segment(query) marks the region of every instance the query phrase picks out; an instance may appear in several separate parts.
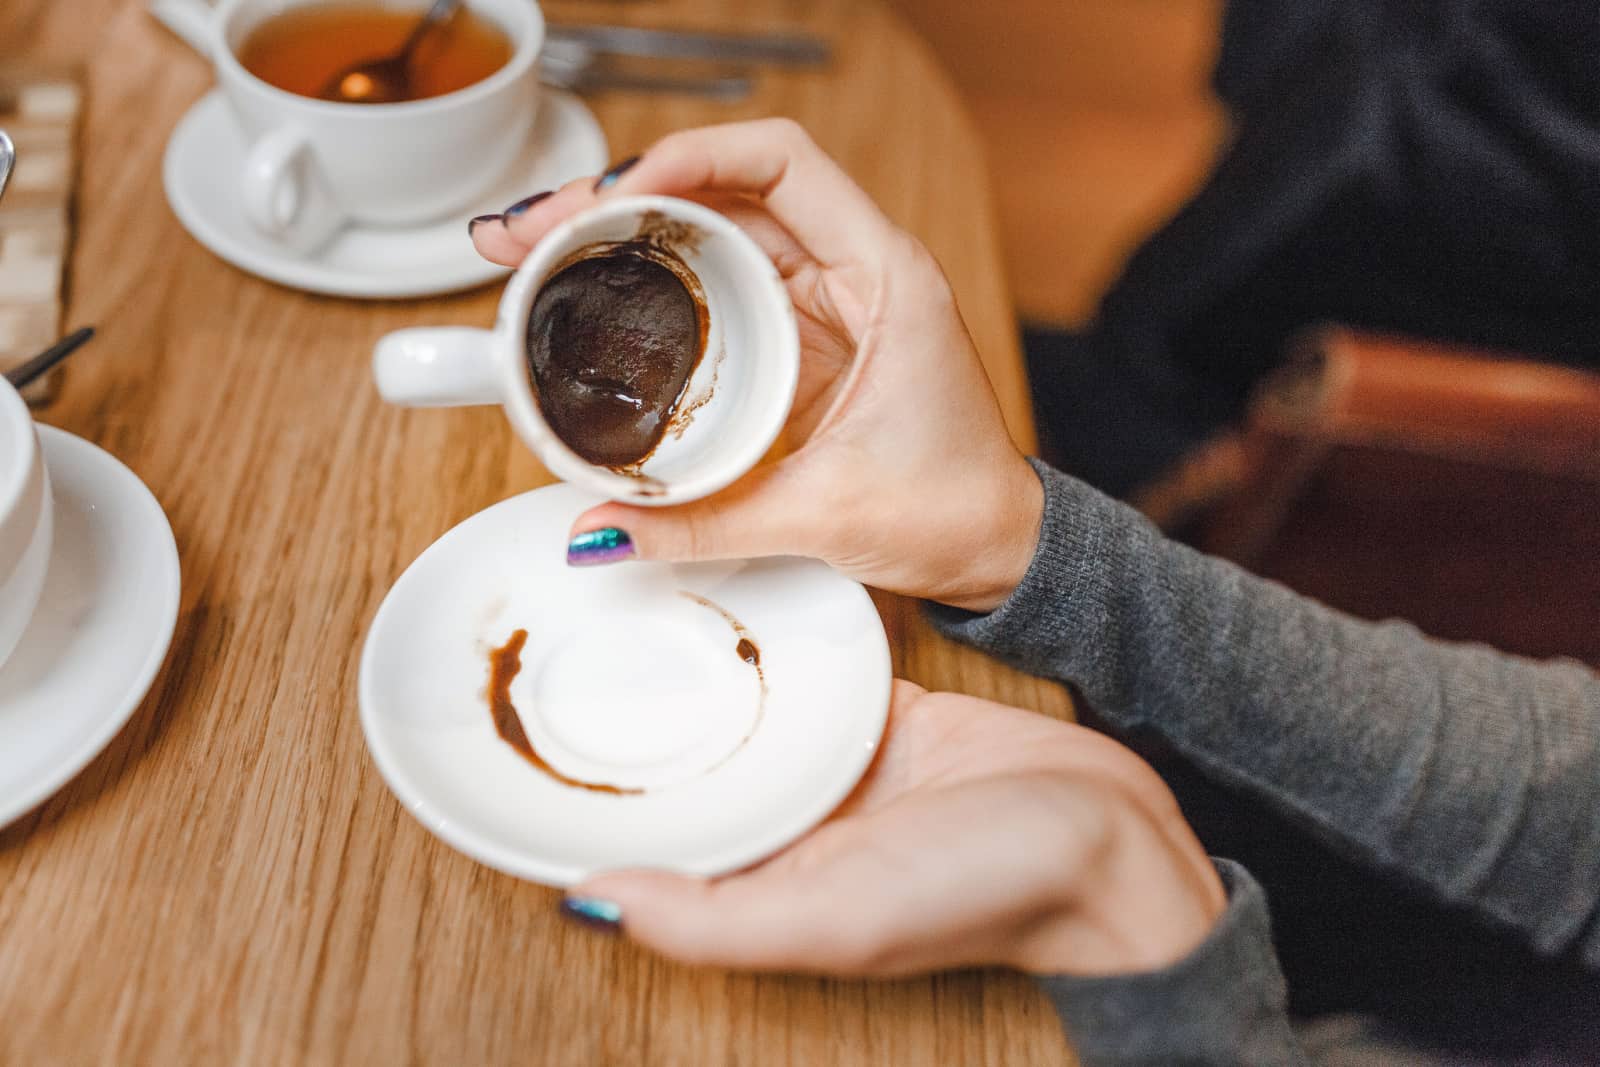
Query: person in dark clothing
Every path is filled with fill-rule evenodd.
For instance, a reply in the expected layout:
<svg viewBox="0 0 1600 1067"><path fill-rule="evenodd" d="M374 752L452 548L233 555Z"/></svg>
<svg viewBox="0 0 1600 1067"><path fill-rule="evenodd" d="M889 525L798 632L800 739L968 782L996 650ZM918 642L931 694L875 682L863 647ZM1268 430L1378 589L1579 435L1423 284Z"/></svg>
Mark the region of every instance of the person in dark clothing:
<svg viewBox="0 0 1600 1067"><path fill-rule="evenodd" d="M1324 321L1512 352L1570 365L1600 366L1600 64L1600 7L1574 2L1339 3L1332 0L1237 0L1226 7L1215 85L1235 119L1236 137L1202 191L1133 256L1082 335L1031 334L1028 356L1042 435L1060 466L1113 496L1126 497L1237 418L1254 385L1277 363L1294 333Z"/></svg>
<svg viewBox="0 0 1600 1067"><path fill-rule="evenodd" d="M886 976L980 963L1037 974L1085 1065L1600 1063L1600 1031L1573 989L1595 988L1600 969L1600 677L1579 663L1535 661L1428 639L1404 623L1364 624L1173 542L1093 487L1016 452L939 267L791 123L773 120L677 133L595 182L573 183L524 212L472 233L481 254L514 265L555 224L601 199L630 192L692 196L717 206L763 246L786 281L800 319L805 368L789 430L800 447L709 500L662 510L605 504L576 518L574 535L605 529L637 559L690 560L805 553L872 585L933 601L932 619L948 633L1045 676L1071 682L1110 726L1156 739L1221 786L1244 792L1344 862L1393 880L1395 898L1420 898L1548 967L1533 1031L1497 1035L1423 1029L1413 1018L1364 1003L1311 1025L1293 1023L1261 882L1233 858L1208 858L1165 782L1117 741L1077 726L900 682L881 752L854 797L828 821L774 859L712 881L657 872L600 873L568 894L565 910L690 962L775 970ZM1293 32L1258 42L1256 78L1273 84L1300 48L1318 56L1340 44L1341 9L1327 5L1286 19ZM1228 389L1210 391L1211 416L1226 417Z"/></svg>

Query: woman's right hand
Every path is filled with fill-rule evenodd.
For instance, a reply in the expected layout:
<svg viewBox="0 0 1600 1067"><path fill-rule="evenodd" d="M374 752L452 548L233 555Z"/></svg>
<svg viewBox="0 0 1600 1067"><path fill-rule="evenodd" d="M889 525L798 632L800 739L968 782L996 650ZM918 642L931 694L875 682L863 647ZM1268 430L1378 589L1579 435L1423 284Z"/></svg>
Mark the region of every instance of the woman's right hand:
<svg viewBox="0 0 1600 1067"><path fill-rule="evenodd" d="M789 554L817 557L868 584L977 611L997 607L1023 577L1036 546L1042 509L1042 486L1008 435L996 400L939 265L917 240L891 223L865 193L793 121L774 119L697 129L669 135L616 177L575 182L520 212L474 226L473 240L486 258L514 266L550 228L598 200L628 194L671 194L709 203L741 226L772 257L797 309L803 355L800 385L786 432L790 452L709 499L666 509L602 504L575 522L573 562L584 562L581 535L607 529L623 531L638 558L679 561Z"/></svg>
<svg viewBox="0 0 1600 1067"><path fill-rule="evenodd" d="M1156 771L1119 743L1088 729L971 697L927 692L897 681L882 748L854 793L827 821L777 855L741 872L713 879L642 870L599 873L570 891L565 909L573 917L621 930L636 941L683 961L756 970L889 977L969 966L1002 965L1038 974L1097 976L1155 971L1181 960L1206 939L1228 903L1219 875Z"/></svg>

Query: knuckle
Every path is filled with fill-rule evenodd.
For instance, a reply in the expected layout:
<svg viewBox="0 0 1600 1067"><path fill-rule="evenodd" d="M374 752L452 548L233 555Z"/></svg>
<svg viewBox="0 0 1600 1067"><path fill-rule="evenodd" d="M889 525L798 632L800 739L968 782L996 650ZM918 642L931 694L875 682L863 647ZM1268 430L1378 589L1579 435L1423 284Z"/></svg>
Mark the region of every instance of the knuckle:
<svg viewBox="0 0 1600 1067"><path fill-rule="evenodd" d="M678 130L663 136L650 147L647 154L658 159L665 157L670 158L691 151L694 145L705 136L706 130L702 129Z"/></svg>
<svg viewBox="0 0 1600 1067"><path fill-rule="evenodd" d="M678 556L686 560L699 560L707 558L715 546L714 518L708 510L696 508L687 510L680 518Z"/></svg>
<svg viewBox="0 0 1600 1067"><path fill-rule="evenodd" d="M903 702L908 707L915 703L922 702L930 696L929 691L917 683L901 678L895 678L893 682L893 696L896 702Z"/></svg>
<svg viewBox="0 0 1600 1067"><path fill-rule="evenodd" d="M815 147L815 142L807 129L797 121L788 117L775 117L761 120L767 131L778 140L791 148L804 150Z"/></svg>
<svg viewBox="0 0 1600 1067"><path fill-rule="evenodd" d="M894 916L883 906L864 904L843 914L832 914L826 924L819 924L807 948L807 954L828 972L864 977L884 974L890 971L901 954L893 933L897 926Z"/></svg>
<svg viewBox="0 0 1600 1067"><path fill-rule="evenodd" d="M668 941L658 942L657 949L667 956L683 964L696 967L717 965L723 962L722 955L718 950L719 946L713 941L699 937L679 937Z"/></svg>
<svg viewBox="0 0 1600 1067"><path fill-rule="evenodd" d="M892 948L880 937L864 929L846 927L841 925L825 938L821 947L829 969L843 974L864 976L881 973L893 960Z"/></svg>
<svg viewBox="0 0 1600 1067"><path fill-rule="evenodd" d="M916 277L930 292L946 296L953 295L948 276L939 260L920 238L906 231L901 231L905 261Z"/></svg>

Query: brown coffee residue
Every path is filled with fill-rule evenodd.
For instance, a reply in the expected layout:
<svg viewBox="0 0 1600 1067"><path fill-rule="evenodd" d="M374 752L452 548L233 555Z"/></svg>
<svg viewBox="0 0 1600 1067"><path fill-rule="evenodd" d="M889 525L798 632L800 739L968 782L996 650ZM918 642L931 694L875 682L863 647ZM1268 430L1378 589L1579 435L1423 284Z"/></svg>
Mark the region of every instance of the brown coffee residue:
<svg viewBox="0 0 1600 1067"><path fill-rule="evenodd" d="M710 323L703 288L682 257L695 251L702 236L697 228L654 212L645 215L634 238L628 241L595 243L577 250L558 263L541 284L526 324L526 366L543 416L557 436L586 461L635 477L670 429L677 435L711 394L689 397L689 384L706 353Z"/></svg>
<svg viewBox="0 0 1600 1067"><path fill-rule="evenodd" d="M490 676L488 688L488 700L496 731L500 738L535 767L561 784L594 792L616 795L631 795L643 793L643 789L618 787L614 785L584 781L564 774L545 761L533 747L524 729L510 695L510 685L521 669L521 653L528 635L524 628L514 631L504 645L490 651Z"/></svg>
<svg viewBox="0 0 1600 1067"><path fill-rule="evenodd" d="M643 213L634 240L647 242L681 258L696 254L705 235L699 228L691 223L667 216L661 212L652 210Z"/></svg>
<svg viewBox="0 0 1600 1067"><path fill-rule="evenodd" d="M504 645L490 650L487 697L496 731L500 738L536 768L563 785L611 795L639 795L648 790L586 781L564 774L552 766L536 751L527 735L510 695L510 686L521 669L521 656L528 634L524 628L512 633ZM736 656L755 670L760 689L756 714L748 731L728 753L698 776L702 777L725 765L754 735L764 718L767 689L760 648L754 637L738 619L715 602L693 593L680 590L680 595L715 612L727 622L737 639L734 650Z"/></svg>
<svg viewBox="0 0 1600 1067"><path fill-rule="evenodd" d="M759 646L754 637L740 621L723 607L704 597L687 591L680 590L680 595L715 612L729 624L738 640L735 646L735 656L755 669L760 689L757 711L749 729L739 742L720 760L704 772L709 774L727 763L751 740L763 721L768 690Z"/></svg>
<svg viewBox="0 0 1600 1067"><path fill-rule="evenodd" d="M761 665L761 655L759 646L754 637L742 622L721 606L707 598L691 592L680 590L680 595L706 608L715 612L727 622L738 640L735 646L735 653L739 659L753 667L756 671L763 695L763 707L766 690L765 672ZM760 722L759 714L755 724Z"/></svg>

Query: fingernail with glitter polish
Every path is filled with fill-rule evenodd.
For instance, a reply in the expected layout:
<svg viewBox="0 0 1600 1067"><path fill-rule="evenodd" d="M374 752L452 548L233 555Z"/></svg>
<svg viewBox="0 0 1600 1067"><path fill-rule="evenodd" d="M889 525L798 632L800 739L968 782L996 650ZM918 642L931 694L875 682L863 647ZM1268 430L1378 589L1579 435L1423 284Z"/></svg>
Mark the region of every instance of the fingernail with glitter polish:
<svg viewBox="0 0 1600 1067"><path fill-rule="evenodd" d="M567 563L573 566L586 566L610 563L632 558L637 554L629 534L612 526L578 534L570 540L567 552Z"/></svg>
<svg viewBox="0 0 1600 1067"><path fill-rule="evenodd" d="M610 187L628 170L638 163L641 157L636 154L615 164L598 178L594 185L594 191L598 193Z"/></svg>
<svg viewBox="0 0 1600 1067"><path fill-rule="evenodd" d="M469 237L479 225L494 221L502 221L503 216L499 214L485 214L470 219L467 225Z"/></svg>
<svg viewBox="0 0 1600 1067"><path fill-rule="evenodd" d="M506 219L514 218L525 212L534 205L553 195L553 191L545 191L532 195L520 200L504 209L503 214Z"/></svg>
<svg viewBox="0 0 1600 1067"><path fill-rule="evenodd" d="M561 900L560 909L564 916L590 927L607 932L615 932L620 929L622 922L622 914L620 906L611 901L599 898L575 896L566 896Z"/></svg>

